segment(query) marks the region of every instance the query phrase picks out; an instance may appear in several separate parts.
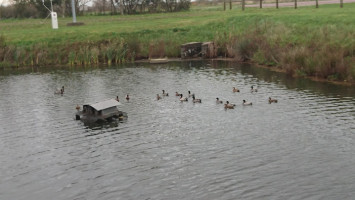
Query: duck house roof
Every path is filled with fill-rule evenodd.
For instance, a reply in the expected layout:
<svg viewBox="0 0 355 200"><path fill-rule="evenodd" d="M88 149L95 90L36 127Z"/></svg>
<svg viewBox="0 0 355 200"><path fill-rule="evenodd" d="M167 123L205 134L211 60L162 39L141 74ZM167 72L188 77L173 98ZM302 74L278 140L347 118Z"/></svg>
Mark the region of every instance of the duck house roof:
<svg viewBox="0 0 355 200"><path fill-rule="evenodd" d="M109 99L104 101L88 104L86 104L83 106L87 105L92 107L96 110L98 111L103 110L108 108L113 107L120 105L121 105L119 102L114 99Z"/></svg>

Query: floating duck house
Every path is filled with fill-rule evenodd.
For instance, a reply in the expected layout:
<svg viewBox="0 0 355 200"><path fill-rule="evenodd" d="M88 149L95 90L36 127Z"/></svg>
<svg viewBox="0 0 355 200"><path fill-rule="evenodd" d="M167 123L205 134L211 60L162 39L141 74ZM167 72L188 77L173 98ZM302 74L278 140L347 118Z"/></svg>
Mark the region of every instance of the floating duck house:
<svg viewBox="0 0 355 200"><path fill-rule="evenodd" d="M76 120L81 120L90 122L105 121L111 120L115 118L121 119L122 118L127 117L127 114L123 112L118 110L117 106L121 105L119 102L114 99L110 99L103 101L89 104L85 104L83 105L83 109L82 111L78 111L75 115Z"/></svg>

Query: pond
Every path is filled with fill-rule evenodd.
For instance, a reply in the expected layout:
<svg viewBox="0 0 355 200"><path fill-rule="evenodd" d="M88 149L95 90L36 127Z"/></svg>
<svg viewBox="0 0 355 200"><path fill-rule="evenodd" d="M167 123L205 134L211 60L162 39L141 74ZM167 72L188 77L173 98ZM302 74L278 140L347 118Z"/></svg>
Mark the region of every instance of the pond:
<svg viewBox="0 0 355 200"><path fill-rule="evenodd" d="M138 64L98 68L47 68L7 71L0 72L0 199L35 200L64 199L220 199L352 199L355 195L355 87L310 81L306 79L295 79L284 74L257 67L230 62L199 61L170 63L161 65ZM128 113L128 120L99 124L85 124L74 119L75 106L117 97L121 100L120 109ZM180 102L175 92L187 95L190 90L203 103ZM216 98L236 104L235 108L226 110L222 104L216 104ZM65 85L64 95L54 95L55 89ZM163 89L170 95L157 101L156 94L162 94ZM243 99L252 102L253 106L242 106ZM268 104L269 97L278 99L278 103ZM239 93L232 93L233 86L241 89ZM257 87L257 92L250 92L251 85ZM124 98L127 94L131 95L129 102Z"/></svg>

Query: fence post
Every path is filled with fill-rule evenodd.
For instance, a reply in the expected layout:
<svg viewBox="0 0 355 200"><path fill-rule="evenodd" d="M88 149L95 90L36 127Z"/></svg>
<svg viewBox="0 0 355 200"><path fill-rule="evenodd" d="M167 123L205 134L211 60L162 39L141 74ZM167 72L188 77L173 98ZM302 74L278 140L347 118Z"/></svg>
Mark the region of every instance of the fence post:
<svg viewBox="0 0 355 200"><path fill-rule="evenodd" d="M232 8L232 0L230 0L229 4L230 2L230 11Z"/></svg>
<svg viewBox="0 0 355 200"><path fill-rule="evenodd" d="M224 12L226 9L226 2L224 0Z"/></svg>
<svg viewBox="0 0 355 200"><path fill-rule="evenodd" d="M262 8L262 0L260 0L260 8Z"/></svg>
<svg viewBox="0 0 355 200"><path fill-rule="evenodd" d="M340 0L340 8L343 8L343 0Z"/></svg>
<svg viewBox="0 0 355 200"><path fill-rule="evenodd" d="M297 9L297 0L295 0L295 9Z"/></svg>
<svg viewBox="0 0 355 200"><path fill-rule="evenodd" d="M279 0L276 0L276 7L278 10L279 6Z"/></svg>
<svg viewBox="0 0 355 200"><path fill-rule="evenodd" d="M245 0L242 0L242 9L244 12L245 8Z"/></svg>

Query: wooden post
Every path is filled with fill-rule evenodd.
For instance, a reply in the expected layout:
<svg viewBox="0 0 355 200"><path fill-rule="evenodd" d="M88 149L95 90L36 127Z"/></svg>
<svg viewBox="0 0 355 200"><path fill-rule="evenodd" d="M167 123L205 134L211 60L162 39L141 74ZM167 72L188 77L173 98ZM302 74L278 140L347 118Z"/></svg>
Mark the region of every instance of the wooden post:
<svg viewBox="0 0 355 200"><path fill-rule="evenodd" d="M230 11L232 8L232 0L230 0L229 4L230 2Z"/></svg>
<svg viewBox="0 0 355 200"><path fill-rule="evenodd" d="M319 8L318 0L316 0L316 8Z"/></svg>
<svg viewBox="0 0 355 200"><path fill-rule="evenodd" d="M276 0L276 7L278 10L279 6L279 0Z"/></svg>
<svg viewBox="0 0 355 200"><path fill-rule="evenodd" d="M296 10L297 8L297 0L295 0L295 6L294 4Z"/></svg>
<svg viewBox="0 0 355 200"><path fill-rule="evenodd" d="M242 9L244 12L245 8L245 0L242 0Z"/></svg>
<svg viewBox="0 0 355 200"><path fill-rule="evenodd" d="M262 0L260 0L260 8L262 8Z"/></svg>
<svg viewBox="0 0 355 200"><path fill-rule="evenodd" d="M226 9L226 2L224 0L224 12Z"/></svg>
<svg viewBox="0 0 355 200"><path fill-rule="evenodd" d="M340 0L340 8L343 8L343 0Z"/></svg>

